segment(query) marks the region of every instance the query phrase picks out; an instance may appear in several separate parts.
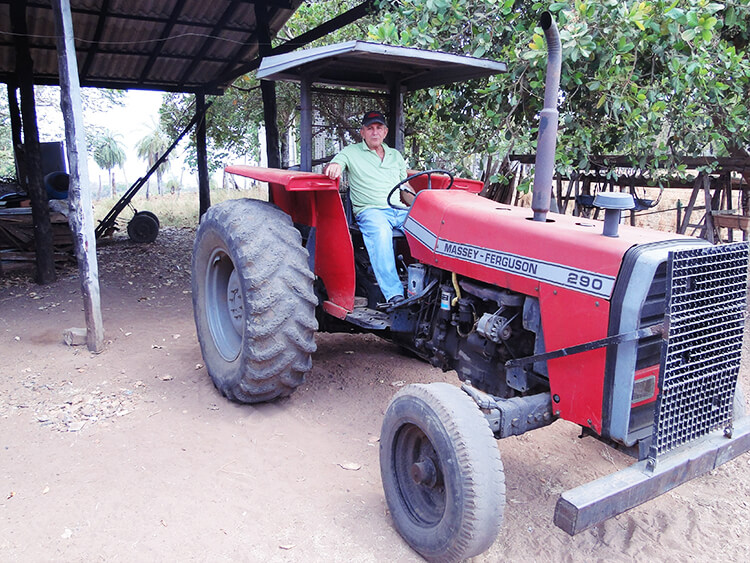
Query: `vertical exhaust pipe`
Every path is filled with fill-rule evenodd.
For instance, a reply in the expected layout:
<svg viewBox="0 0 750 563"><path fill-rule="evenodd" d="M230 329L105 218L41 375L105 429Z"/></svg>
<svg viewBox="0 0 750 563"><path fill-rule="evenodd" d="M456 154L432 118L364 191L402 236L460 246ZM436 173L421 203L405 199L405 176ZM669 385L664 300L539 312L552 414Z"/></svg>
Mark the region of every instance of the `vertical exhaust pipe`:
<svg viewBox="0 0 750 563"><path fill-rule="evenodd" d="M550 208L551 195L555 161L555 153L558 125L558 116L557 105L561 71L561 45L557 26L549 12L544 12L540 19L540 25L544 32L548 51L544 103L540 116L532 200L533 220L545 222Z"/></svg>

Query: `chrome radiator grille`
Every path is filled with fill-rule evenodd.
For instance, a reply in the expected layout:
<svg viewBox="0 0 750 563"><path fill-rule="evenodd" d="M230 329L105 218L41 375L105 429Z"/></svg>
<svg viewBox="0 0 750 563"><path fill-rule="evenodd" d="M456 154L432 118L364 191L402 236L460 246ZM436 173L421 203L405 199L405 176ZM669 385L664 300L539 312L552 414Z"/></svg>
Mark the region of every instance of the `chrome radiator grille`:
<svg viewBox="0 0 750 563"><path fill-rule="evenodd" d="M662 323L664 319L666 302L667 284L666 262L662 262L656 271L641 311L638 328L644 328ZM655 365L659 363L662 350L662 339L660 334L639 339L636 370Z"/></svg>
<svg viewBox="0 0 750 563"><path fill-rule="evenodd" d="M665 322L668 332L663 348L660 375L660 390L649 457L654 462L658 456L717 429L731 430L732 405L740 364L747 294L748 258L747 242L670 252L667 273L667 304Z"/></svg>

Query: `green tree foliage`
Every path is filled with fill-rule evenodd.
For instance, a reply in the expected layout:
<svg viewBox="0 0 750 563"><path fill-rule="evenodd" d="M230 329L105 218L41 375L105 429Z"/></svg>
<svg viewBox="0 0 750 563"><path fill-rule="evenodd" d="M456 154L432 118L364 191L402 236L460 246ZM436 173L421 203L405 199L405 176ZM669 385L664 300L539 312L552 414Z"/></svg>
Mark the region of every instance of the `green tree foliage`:
<svg viewBox="0 0 750 563"><path fill-rule="evenodd" d="M92 139L93 153L94 160L99 167L108 171L110 180L112 198L116 196L116 188L114 174L114 167L122 167L126 159L126 156L121 142L122 136L107 130L105 130Z"/></svg>
<svg viewBox="0 0 750 563"><path fill-rule="evenodd" d="M537 20L544 9L552 12L559 26L563 49L560 103L560 135L557 154L558 170L589 169L596 155L621 154L630 157L634 166L658 175L684 171L678 159L682 156L744 156L750 143L750 112L747 101L750 90L750 0L716 2L709 0L573 0L565 2L506 0L381 0L382 11L334 33L310 46L364 38L379 42L456 53L507 62L509 73L483 81L475 81L418 92L407 99L407 155L413 168L439 166L475 174L491 155L496 161L509 153L534 153L543 92L547 49ZM257 130L262 122L262 105L256 79L250 75L239 78L224 96L215 98L208 120L210 167L219 168L230 154L256 159L258 154ZM276 44L302 33L355 5L359 0L323 0L304 3L283 30ZM192 97L171 96L162 109L162 118L173 135L192 113ZM297 85L278 84L280 133L296 127Z"/></svg>
<svg viewBox="0 0 750 563"><path fill-rule="evenodd" d="M154 122L150 131L142 138L138 142L136 148L137 156L147 163L150 170L162 156L170 146L171 142L167 134L159 123ZM170 167L170 163L168 157L155 171L157 186L157 192L160 196L162 192L161 182L164 174ZM149 199L149 181L146 188L146 199Z"/></svg>
<svg viewBox="0 0 750 563"><path fill-rule="evenodd" d="M546 48L538 20L542 10L550 9L559 25L563 50L558 157L559 169L586 169L595 155L622 154L631 157L635 166L669 171L680 170L679 157L696 155L729 156L746 155L750 140L750 114L746 100L750 91L750 62L747 49L750 36L750 0L731 0L721 3L704 0L641 1L603 0L534 3L510 0L401 0L391 3L381 22L370 28L371 37L379 41L490 58L507 62L510 72L482 84L461 84L445 90L431 89L411 99L411 123L420 132L412 141L421 162L434 162L441 155L459 156L486 147L487 152L532 152L543 95Z"/></svg>
<svg viewBox="0 0 750 563"><path fill-rule="evenodd" d="M258 143L258 128L263 122L263 109L258 80L252 75L244 75L236 80L230 88L221 96L212 96L208 98L212 104L207 113L207 138L209 158L208 166L210 173L223 167L231 155L235 158L239 157L258 162L261 148ZM193 95L173 94L166 94L160 112L161 125L171 138L177 137L189 122L195 111L195 99ZM288 131L300 96L290 84L277 84L277 99L279 128L281 132ZM193 169L197 169L197 161L194 135L190 135L186 161Z"/></svg>

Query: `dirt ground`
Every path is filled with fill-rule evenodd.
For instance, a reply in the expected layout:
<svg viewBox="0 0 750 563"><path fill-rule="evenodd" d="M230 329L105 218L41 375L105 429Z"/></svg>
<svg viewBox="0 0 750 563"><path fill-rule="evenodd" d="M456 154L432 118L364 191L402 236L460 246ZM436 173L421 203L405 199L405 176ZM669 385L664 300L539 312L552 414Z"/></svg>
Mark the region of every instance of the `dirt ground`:
<svg viewBox="0 0 750 563"><path fill-rule="evenodd" d="M377 439L384 409L399 387L412 382L457 381L457 377L400 354L398 348L373 336L318 334L313 373L291 398L257 407L231 404L216 392L203 366L193 323L189 276L192 230L165 229L154 244L135 245L120 237L99 246L101 295L107 345L100 355L62 344L62 330L84 324L77 271L68 268L52 286L38 287L24 278L0 279L0 348L3 365L0 387L0 561L420 561L394 529L385 507L379 473ZM750 454L745 454L711 473L573 538L552 525L553 506L561 492L630 465L632 460L590 438L580 439L575 425L558 421L550 427L499 443L506 473L508 500L501 534L490 550L474 561L750 561Z"/></svg>

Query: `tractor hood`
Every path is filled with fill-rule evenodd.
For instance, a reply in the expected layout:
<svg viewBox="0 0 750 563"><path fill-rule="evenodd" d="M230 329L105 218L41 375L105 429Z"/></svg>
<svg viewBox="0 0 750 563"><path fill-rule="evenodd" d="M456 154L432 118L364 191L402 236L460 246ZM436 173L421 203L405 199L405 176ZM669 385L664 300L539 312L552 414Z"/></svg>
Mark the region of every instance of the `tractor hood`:
<svg viewBox="0 0 750 563"><path fill-rule="evenodd" d="M538 295L541 284L569 290L606 300L610 298L623 256L628 249L638 244L687 237L624 226L617 238L601 237L604 222L552 213L545 222L533 221L532 209L504 205L470 193L454 190L426 190L419 193L404 226L414 257L427 264L529 295ZM548 227L550 222L557 223L553 233Z"/></svg>

